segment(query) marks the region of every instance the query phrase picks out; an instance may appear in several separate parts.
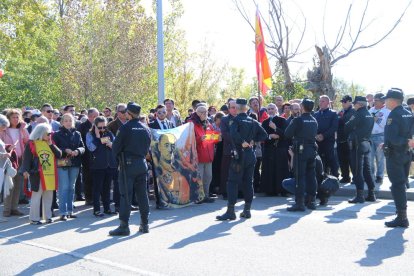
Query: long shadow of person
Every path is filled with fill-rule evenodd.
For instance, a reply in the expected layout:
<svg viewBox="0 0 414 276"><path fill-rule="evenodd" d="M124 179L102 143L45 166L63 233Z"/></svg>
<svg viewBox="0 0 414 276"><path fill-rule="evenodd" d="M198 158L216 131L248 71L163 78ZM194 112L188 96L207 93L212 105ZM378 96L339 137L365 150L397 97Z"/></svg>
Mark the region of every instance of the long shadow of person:
<svg viewBox="0 0 414 276"><path fill-rule="evenodd" d="M253 226L254 231L256 231L259 235L260 236L269 236L273 235L277 232L290 227L296 223L304 216L310 214L310 212L300 213L294 214L286 212L281 210L277 210L277 212L269 216L270 219L276 219L271 222L267 224Z"/></svg>
<svg viewBox="0 0 414 276"><path fill-rule="evenodd" d="M404 245L408 240L404 239L403 235L406 228L395 228L387 231L386 235L377 239L368 239L372 242L368 247L365 253L367 255L360 260L355 263L360 263L360 266L369 267L377 266L382 264L383 260L397 256L401 256L404 252Z"/></svg>
<svg viewBox="0 0 414 276"><path fill-rule="evenodd" d="M368 218L375 220L382 220L389 216L391 216L395 214L395 207L393 202L389 202L389 203L376 210L375 214L374 214Z"/></svg>
<svg viewBox="0 0 414 276"><path fill-rule="evenodd" d="M236 220L238 221L230 222L221 222L210 226L204 230L194 235L177 242L168 248L171 249L179 249L191 244L198 243L196 242L201 242L218 238L230 235L230 233L225 233L227 232L232 228L237 225L243 222L245 220Z"/></svg>
<svg viewBox="0 0 414 276"><path fill-rule="evenodd" d="M348 207L339 210L327 216L324 217L328 219L327 223L341 223L345 221L345 220L356 219L357 217L357 213L361 211L361 209L367 206L367 204L358 204L354 205L351 205Z"/></svg>
<svg viewBox="0 0 414 276"><path fill-rule="evenodd" d="M34 263L27 268L17 274L20 275L33 275L36 273L44 272L48 270L52 270L59 267L65 266L78 261L90 254L111 246L115 244L119 244L120 242L124 242L136 237L136 235L132 235L127 237L113 237L106 240L67 252L59 254L55 256L41 260L41 261Z"/></svg>

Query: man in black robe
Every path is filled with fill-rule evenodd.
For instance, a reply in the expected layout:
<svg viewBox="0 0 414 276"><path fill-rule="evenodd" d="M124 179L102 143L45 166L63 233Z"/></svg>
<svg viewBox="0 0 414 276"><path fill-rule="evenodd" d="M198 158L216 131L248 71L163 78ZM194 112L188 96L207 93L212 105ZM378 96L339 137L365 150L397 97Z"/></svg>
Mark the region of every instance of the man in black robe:
<svg viewBox="0 0 414 276"><path fill-rule="evenodd" d="M262 168L261 191L270 196L278 196L276 195L286 196L286 192L282 187L282 183L283 179L287 178L289 173L288 164L288 142L284 137L284 133L286 126L286 120L282 117L276 115L278 112L276 105L272 103L267 106L268 113L270 117L264 121L263 120L262 126L268 134L268 138L264 143Z"/></svg>

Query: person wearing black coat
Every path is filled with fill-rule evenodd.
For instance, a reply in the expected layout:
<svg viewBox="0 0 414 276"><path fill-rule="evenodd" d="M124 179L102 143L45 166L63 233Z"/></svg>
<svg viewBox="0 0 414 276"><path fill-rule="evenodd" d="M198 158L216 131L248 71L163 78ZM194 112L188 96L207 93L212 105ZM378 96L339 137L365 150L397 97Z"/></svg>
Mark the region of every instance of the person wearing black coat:
<svg viewBox="0 0 414 276"><path fill-rule="evenodd" d="M75 118L69 113L63 115L61 121L62 126L59 131L55 132L52 138L56 145L62 152L62 158L58 162L58 175L59 183L58 187L60 219L66 222L67 218L77 218L73 213L74 191L76 180L78 176L81 165L81 156L84 154L85 150L84 144L80 133L75 128Z"/></svg>
<svg viewBox="0 0 414 276"><path fill-rule="evenodd" d="M286 119L276 115L277 111L276 104L270 103L267 108L270 117L264 121L263 120L262 126L266 131L268 135L268 139L264 142L261 185L261 191L270 196L275 196L279 195L286 196L286 192L282 186L282 181L288 177L288 146L289 146L288 142L284 137L284 132L286 128Z"/></svg>
<svg viewBox="0 0 414 276"><path fill-rule="evenodd" d="M82 177L85 199L85 205L91 205L93 201L93 184L89 164L90 158L90 152L86 147L85 153L82 157ZM91 129L95 118L99 115L99 111L95 108L90 108L87 115L88 119L84 123L80 124L77 129L80 133L83 141L86 141L86 135Z"/></svg>
<svg viewBox="0 0 414 276"><path fill-rule="evenodd" d="M86 145L90 153L91 158L90 161L90 166L93 183L93 195L94 215L101 218L104 214L100 212L100 199L102 195L102 200L105 214L111 215L117 213L110 210L110 192L111 182L117 166L115 158L112 152L112 143L115 137L107 128L107 119L101 115L95 118L93 126L90 132L87 133L86 138Z"/></svg>

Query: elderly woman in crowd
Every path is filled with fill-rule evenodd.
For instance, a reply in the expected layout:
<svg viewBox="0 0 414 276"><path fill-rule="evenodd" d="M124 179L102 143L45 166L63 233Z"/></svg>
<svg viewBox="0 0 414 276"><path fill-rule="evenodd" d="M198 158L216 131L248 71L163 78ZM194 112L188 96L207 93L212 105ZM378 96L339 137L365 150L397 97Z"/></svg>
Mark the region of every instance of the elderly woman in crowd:
<svg viewBox="0 0 414 276"><path fill-rule="evenodd" d="M23 175L25 179L30 179L32 193L29 218L31 224L38 225L42 224L40 216L40 205L42 201L42 209L43 219L48 223L52 223L52 213L51 209L53 198L53 193L57 187L57 176L56 159L61 157L62 153L52 142L51 137L52 128L48 123L41 123L36 126L30 135L30 139L25 148L22 165L19 170Z"/></svg>
<svg viewBox="0 0 414 276"><path fill-rule="evenodd" d="M97 217L101 217L105 214L111 215L117 213L110 210L110 191L111 183L117 167L115 157L112 152L112 143L115 137L107 128L107 119L101 115L95 118L93 126L86 136L86 143L87 147L91 153L90 167L92 171L93 187L93 203L94 207L93 214ZM104 209L104 213L100 211L100 201L101 195Z"/></svg>
<svg viewBox="0 0 414 276"><path fill-rule="evenodd" d="M203 104L199 104L196 109L196 113L193 113L189 121L193 122L196 142L196 147L198 158L198 173L202 181L204 190L205 197L202 202L210 203L214 202L214 199L209 197L209 190L210 184L212 180L212 163L214 159L214 144L206 140L206 132L214 129L208 120L207 106Z"/></svg>
<svg viewBox="0 0 414 276"><path fill-rule="evenodd" d="M12 178L15 176L17 171L14 169L10 160L11 154L6 151L6 146L2 140L0 140L0 191L3 191L4 197L8 196L13 186ZM9 122L5 116L0 114L0 131L4 131L9 125ZM0 222L5 222L8 220L0 218Z"/></svg>
<svg viewBox="0 0 414 276"><path fill-rule="evenodd" d="M75 120L72 114L67 113L63 115L62 114L60 130L53 134L53 139L56 145L62 152L62 158L58 160L58 173L59 185L58 185L60 220L65 221L69 218L77 218L73 213L74 191L76 180L78 176L81 163L80 157L85 151L84 143L79 132L75 128Z"/></svg>
<svg viewBox="0 0 414 276"><path fill-rule="evenodd" d="M16 155L16 160L12 158L11 162L15 164L16 169L22 162L22 157L25 146L29 139L29 134L25 127L26 125L23 120L21 114L20 110L16 109L9 109L6 114L8 120L10 124L4 122L0 122L1 127L0 132L0 138L6 145L6 149L9 153L14 150ZM10 195L6 197L5 201L4 206L3 216L8 217L12 215L19 216L24 214L18 210L18 206L20 194L23 184L23 179L21 175L17 174L13 179L14 185L10 192Z"/></svg>

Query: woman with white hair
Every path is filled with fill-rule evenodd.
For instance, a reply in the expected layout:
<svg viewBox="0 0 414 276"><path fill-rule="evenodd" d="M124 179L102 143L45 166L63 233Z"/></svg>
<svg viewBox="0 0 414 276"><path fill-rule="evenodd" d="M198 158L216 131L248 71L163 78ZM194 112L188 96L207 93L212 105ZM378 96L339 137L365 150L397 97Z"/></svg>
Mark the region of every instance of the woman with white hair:
<svg viewBox="0 0 414 276"><path fill-rule="evenodd" d="M22 118L21 111L17 109L9 109L6 114L8 122L6 126L0 129L0 138L6 145L6 150L11 153L11 160L14 165L16 169L21 165L24 148L29 139L29 135L26 129L26 124ZM13 179L14 184L9 196L5 199L3 212L3 216L7 217L14 216L20 216L24 214L18 210L18 206L21 190L23 186L23 180L21 175L17 174Z"/></svg>
<svg viewBox="0 0 414 276"><path fill-rule="evenodd" d="M29 216L30 224L37 225L41 225L40 210L40 204L42 200L42 209L43 219L48 223L52 223L52 213L51 209L53 198L53 193L57 188L57 180L58 174L56 164L56 159L61 157L62 153L57 146L52 143L51 135L52 131L51 126L47 123L41 123L36 126L30 135L28 144L26 146L24 152L22 165L18 171L21 171L25 179L30 179L32 193Z"/></svg>

